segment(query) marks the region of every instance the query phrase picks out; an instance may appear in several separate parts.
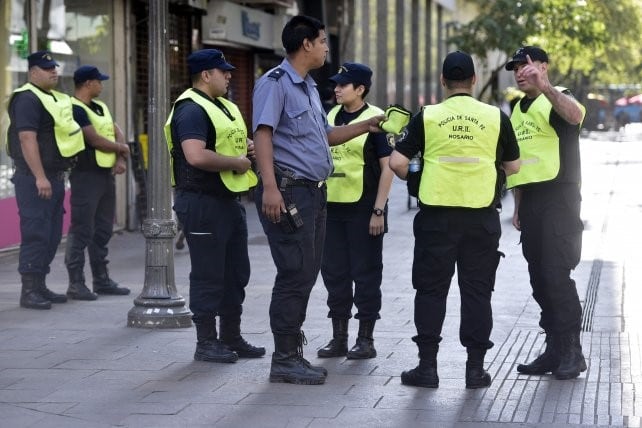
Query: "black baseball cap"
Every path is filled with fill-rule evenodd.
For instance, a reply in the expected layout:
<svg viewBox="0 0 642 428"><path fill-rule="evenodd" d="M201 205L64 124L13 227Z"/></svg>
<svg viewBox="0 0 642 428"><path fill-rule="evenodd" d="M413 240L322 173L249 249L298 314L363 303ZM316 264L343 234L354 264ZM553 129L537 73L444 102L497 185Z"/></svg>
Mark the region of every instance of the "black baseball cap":
<svg viewBox="0 0 642 428"><path fill-rule="evenodd" d="M341 65L337 74L328 79L338 84L343 85L350 83L357 85L362 85L369 89L371 85L372 70L367 66L363 64L346 62Z"/></svg>
<svg viewBox="0 0 642 428"><path fill-rule="evenodd" d="M442 72L444 79L455 81L459 81L468 79L475 75L475 71L472 58L468 53L461 51L456 51L448 54L444 60Z"/></svg>
<svg viewBox="0 0 642 428"><path fill-rule="evenodd" d="M44 50L42 51L38 51L31 54L27 57L28 61L28 68L33 68L31 67L37 66L43 69L50 69L55 67L59 65L54 59L50 51Z"/></svg>
<svg viewBox="0 0 642 428"><path fill-rule="evenodd" d="M216 68L225 71L229 71L237 69L233 65L229 64L226 60L223 53L217 49L203 49L193 52L188 56L187 61L189 72L192 75L200 72L204 70L210 70Z"/></svg>
<svg viewBox="0 0 642 428"><path fill-rule="evenodd" d="M85 65L78 68L74 73L73 78L75 83L78 84L91 80L98 80L103 81L109 79L109 76L101 73L97 67L89 65Z"/></svg>
<svg viewBox="0 0 642 428"><path fill-rule="evenodd" d="M548 54L542 49L538 47L534 46L524 46L516 50L511 59L511 60L506 63L505 68L506 70L510 71L514 69L516 65L527 62L527 54L531 59L532 61L549 62Z"/></svg>

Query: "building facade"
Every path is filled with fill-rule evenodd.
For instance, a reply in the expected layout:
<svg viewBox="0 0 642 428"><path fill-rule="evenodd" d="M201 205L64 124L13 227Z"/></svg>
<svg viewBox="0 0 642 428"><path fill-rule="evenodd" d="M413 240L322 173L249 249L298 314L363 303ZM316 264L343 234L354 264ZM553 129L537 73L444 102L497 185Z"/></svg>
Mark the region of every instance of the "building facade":
<svg viewBox="0 0 642 428"><path fill-rule="evenodd" d="M122 56L116 54L115 46L125 43L122 32L114 32L115 27L125 28L124 1L104 1L88 2L77 0L6 0L0 4L0 64L4 65L0 71L0 166L0 215L4 219L0 224L0 249L16 246L20 242L18 214L13 185L10 181L12 174L12 162L7 153L6 130L8 126L7 103L13 91L27 81L27 57L30 52L42 49L51 50L60 66L59 90L69 94L74 93L73 73L78 66L84 64L94 64L112 77L125 72ZM126 110L124 106L123 86L118 79L112 79L106 86L103 97L115 113L116 121L126 123ZM65 231L69 225L69 190L66 199ZM118 187L124 186L121 180Z"/></svg>
<svg viewBox="0 0 642 428"><path fill-rule="evenodd" d="M373 85L368 98L371 102L382 107L392 104L399 104L416 113L421 105L434 103L440 100L442 95L439 79L441 68L441 60L447 52L446 40L455 21L456 4L455 0L335 0L339 13L329 15L330 27L338 30L340 42L338 47L342 61L355 61L367 64L374 70Z"/></svg>

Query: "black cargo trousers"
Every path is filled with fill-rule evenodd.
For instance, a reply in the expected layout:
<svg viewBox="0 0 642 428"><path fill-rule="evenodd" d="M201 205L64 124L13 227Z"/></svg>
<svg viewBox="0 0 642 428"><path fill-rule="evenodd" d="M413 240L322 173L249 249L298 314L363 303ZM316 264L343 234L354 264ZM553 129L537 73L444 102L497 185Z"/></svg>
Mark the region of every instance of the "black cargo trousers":
<svg viewBox="0 0 642 428"><path fill-rule="evenodd" d="M579 263L581 255L583 224L580 218L581 198L579 185L571 183L548 184L544 185L535 185L522 188L519 209L522 248L523 254L528 264L533 296L541 308L540 327L550 334L566 334L580 331L581 325L582 310L575 283L571 276L571 272Z"/></svg>

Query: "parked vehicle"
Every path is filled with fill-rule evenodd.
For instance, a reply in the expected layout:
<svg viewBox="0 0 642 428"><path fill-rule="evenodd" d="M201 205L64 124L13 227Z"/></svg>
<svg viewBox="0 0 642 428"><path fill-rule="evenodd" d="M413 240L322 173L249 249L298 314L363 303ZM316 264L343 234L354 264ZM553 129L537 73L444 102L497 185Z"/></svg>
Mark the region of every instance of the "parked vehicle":
<svg viewBox="0 0 642 428"><path fill-rule="evenodd" d="M635 122L642 122L642 105L638 104L631 104L624 106L616 106L613 111L613 114L616 120L617 126L618 129L630 123Z"/></svg>

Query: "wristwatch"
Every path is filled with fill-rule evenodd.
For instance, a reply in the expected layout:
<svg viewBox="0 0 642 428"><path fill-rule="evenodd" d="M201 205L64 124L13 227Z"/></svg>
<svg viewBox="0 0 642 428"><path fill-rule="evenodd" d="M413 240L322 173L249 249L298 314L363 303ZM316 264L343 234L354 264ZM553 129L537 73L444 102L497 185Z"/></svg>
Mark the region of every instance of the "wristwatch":
<svg viewBox="0 0 642 428"><path fill-rule="evenodd" d="M384 214L384 210L383 210L379 208L374 208L372 212L374 215L378 216L382 216Z"/></svg>

